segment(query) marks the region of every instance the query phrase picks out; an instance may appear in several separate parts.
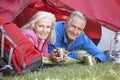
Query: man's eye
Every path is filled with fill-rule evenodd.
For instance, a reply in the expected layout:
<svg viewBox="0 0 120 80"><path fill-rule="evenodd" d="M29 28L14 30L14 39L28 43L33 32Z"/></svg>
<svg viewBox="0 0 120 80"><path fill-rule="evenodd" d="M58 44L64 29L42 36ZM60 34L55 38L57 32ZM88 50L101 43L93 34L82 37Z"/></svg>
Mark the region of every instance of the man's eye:
<svg viewBox="0 0 120 80"><path fill-rule="evenodd" d="M51 29L51 26L47 26L48 29Z"/></svg>
<svg viewBox="0 0 120 80"><path fill-rule="evenodd" d="M82 29L80 28L77 29L80 31L82 31Z"/></svg>
<svg viewBox="0 0 120 80"><path fill-rule="evenodd" d="M76 26L71 25L71 27L75 28L74 27Z"/></svg>

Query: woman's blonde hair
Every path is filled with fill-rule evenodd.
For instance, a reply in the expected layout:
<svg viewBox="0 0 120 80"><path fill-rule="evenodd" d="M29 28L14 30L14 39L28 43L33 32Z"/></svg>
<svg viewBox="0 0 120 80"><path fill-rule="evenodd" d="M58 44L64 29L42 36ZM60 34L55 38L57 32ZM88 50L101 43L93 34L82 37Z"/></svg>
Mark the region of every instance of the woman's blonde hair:
<svg viewBox="0 0 120 80"><path fill-rule="evenodd" d="M28 23L21 27L21 30L30 29L35 29L35 23L39 20L47 17L50 18L51 18L52 22L52 26L50 27L52 27L49 37L48 44L53 44L54 43L56 39L55 28L55 24L56 20L55 15L49 12L41 11L38 12L30 19Z"/></svg>

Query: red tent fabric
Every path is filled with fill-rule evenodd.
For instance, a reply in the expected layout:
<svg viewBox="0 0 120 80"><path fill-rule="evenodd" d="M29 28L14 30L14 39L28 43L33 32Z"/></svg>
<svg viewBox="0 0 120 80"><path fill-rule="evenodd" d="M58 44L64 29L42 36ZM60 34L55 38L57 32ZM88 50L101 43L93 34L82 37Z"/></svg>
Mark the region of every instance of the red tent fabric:
<svg viewBox="0 0 120 80"><path fill-rule="evenodd" d="M56 16L57 20L66 20L71 11L75 10L71 8L66 6L67 5L65 5L61 3L55 2L58 0L49 0L51 1L47 0L32 0L30 4L26 7L25 7L23 12L17 16L15 20L13 21L18 24L19 28L20 27L26 23L36 12L41 11L46 11L54 13Z"/></svg>
<svg viewBox="0 0 120 80"><path fill-rule="evenodd" d="M72 0L0 0L0 15L1 15L8 18L15 23L20 27L26 23L32 16L33 15L38 11L42 10L54 13L56 16L57 20L66 20L70 13L74 10L78 10L84 13L88 19L87 22L86 29L85 27L85 32L88 36L89 38L94 39L100 39L101 35L101 27L100 29L101 24L106 26L108 28L115 31L120 31L120 25L119 27L120 17L120 10L119 12L120 4L120 0L74 0L76 1Z"/></svg>
<svg viewBox="0 0 120 80"><path fill-rule="evenodd" d="M9 21L13 21L24 9L24 8L28 6L31 0L0 0L0 15L9 19L11 20Z"/></svg>
<svg viewBox="0 0 120 80"><path fill-rule="evenodd" d="M8 2L10 1L6 2L8 1L2 1L2 4L5 4L0 6L2 6L1 9L2 14L1 12L0 15L2 15L9 18L9 19L13 21L14 19L14 23L15 23L20 27L26 23L36 12L42 10L54 13L56 16L57 20L66 20L69 15L74 9L69 6L68 6L65 4L57 0L33 0L25 1L22 5L20 4L24 1L23 0L19 0L18 2L17 0L17 4L15 4L16 2L16 1L12 0L14 1ZM94 38L96 39L100 39L101 35L101 28L99 26L101 25L93 21L89 20L88 19L87 26L85 29L85 31L89 38L94 39ZM7 9L4 9L8 3L10 3L10 7L8 8L7 6ZM14 3L16 7L17 5L17 9L11 9L15 7L11 5L13 5ZM12 14L9 13L12 12ZM29 1L29 6L28 4ZM90 26L93 25L95 26ZM93 28L95 29L90 29Z"/></svg>
<svg viewBox="0 0 120 80"><path fill-rule="evenodd" d="M87 17L100 23L101 24L105 25L106 27L112 30L116 31L120 31L120 9L119 11L120 7L120 0L74 0L76 1L70 0L59 0L61 1L65 4L66 4L71 7L75 9L76 10L78 10L84 13Z"/></svg>

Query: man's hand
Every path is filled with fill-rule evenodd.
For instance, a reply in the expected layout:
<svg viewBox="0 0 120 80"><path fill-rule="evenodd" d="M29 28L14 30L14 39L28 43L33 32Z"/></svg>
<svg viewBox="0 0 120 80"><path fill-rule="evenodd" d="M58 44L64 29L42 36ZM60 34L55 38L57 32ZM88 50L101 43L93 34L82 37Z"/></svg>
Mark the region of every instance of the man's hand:
<svg viewBox="0 0 120 80"><path fill-rule="evenodd" d="M79 53L78 56L78 60L80 60L80 62L85 62L84 59L84 57L90 56L90 54L84 53ZM93 60L91 60L93 64L96 64L97 63L95 58L91 56L91 59Z"/></svg>
<svg viewBox="0 0 120 80"><path fill-rule="evenodd" d="M59 62L66 62L64 61L68 58L67 57L65 49L61 48L56 48L58 49L54 49L52 53L51 53L49 57L52 61Z"/></svg>
<svg viewBox="0 0 120 80"><path fill-rule="evenodd" d="M84 57L90 55L86 53L78 53L78 60L80 60L80 62L84 62Z"/></svg>

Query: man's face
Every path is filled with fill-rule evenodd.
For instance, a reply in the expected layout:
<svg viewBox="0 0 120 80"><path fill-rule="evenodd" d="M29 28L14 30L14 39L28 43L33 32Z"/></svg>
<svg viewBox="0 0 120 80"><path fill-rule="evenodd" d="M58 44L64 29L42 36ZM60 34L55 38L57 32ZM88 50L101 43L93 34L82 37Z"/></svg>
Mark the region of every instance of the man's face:
<svg viewBox="0 0 120 80"><path fill-rule="evenodd" d="M66 26L66 31L67 39L71 40L75 40L80 34L83 30L85 26L85 22L81 19L80 18L75 16L75 18L74 16L72 20L69 24L68 22Z"/></svg>

